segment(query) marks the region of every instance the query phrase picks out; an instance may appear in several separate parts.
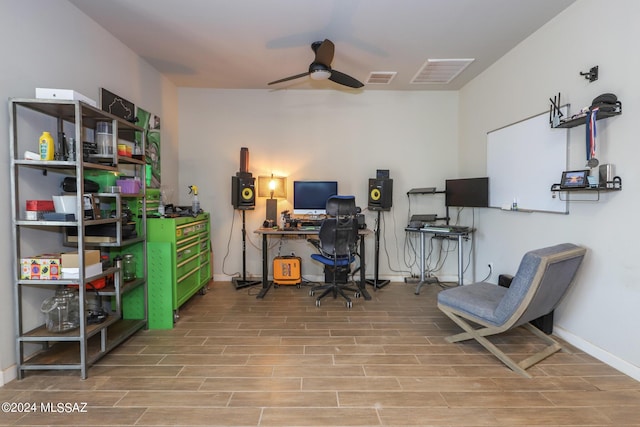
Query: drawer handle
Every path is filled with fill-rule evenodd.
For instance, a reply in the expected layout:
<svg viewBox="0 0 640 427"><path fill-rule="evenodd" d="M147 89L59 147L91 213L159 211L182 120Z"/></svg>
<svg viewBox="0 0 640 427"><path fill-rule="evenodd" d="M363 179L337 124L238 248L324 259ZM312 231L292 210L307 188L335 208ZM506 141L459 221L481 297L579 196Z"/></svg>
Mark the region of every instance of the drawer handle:
<svg viewBox="0 0 640 427"><path fill-rule="evenodd" d="M199 267L197 267L178 279L176 283L180 283L199 271Z"/></svg>
<svg viewBox="0 0 640 427"><path fill-rule="evenodd" d="M197 259L199 256L199 254L195 254L197 255L191 256L191 257L184 260L177 264L176 267L181 267L187 264L195 259Z"/></svg>

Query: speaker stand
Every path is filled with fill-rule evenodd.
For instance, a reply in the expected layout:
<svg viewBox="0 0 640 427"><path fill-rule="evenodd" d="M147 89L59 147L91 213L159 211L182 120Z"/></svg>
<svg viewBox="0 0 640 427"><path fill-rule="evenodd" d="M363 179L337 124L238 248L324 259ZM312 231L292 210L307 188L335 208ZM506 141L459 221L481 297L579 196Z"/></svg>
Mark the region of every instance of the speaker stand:
<svg viewBox="0 0 640 427"><path fill-rule="evenodd" d="M379 280L379 257L380 235L380 228L381 214L381 210L378 210L377 215L377 221L375 233L375 247L374 270L374 279L372 280L370 279L366 280L366 284L374 286L374 291L385 286L391 282L388 280Z"/></svg>
<svg viewBox="0 0 640 427"><path fill-rule="evenodd" d="M242 278L235 277L231 279L236 289L257 285L262 283L261 280L247 280L246 275L246 227L245 214L246 210L242 210Z"/></svg>

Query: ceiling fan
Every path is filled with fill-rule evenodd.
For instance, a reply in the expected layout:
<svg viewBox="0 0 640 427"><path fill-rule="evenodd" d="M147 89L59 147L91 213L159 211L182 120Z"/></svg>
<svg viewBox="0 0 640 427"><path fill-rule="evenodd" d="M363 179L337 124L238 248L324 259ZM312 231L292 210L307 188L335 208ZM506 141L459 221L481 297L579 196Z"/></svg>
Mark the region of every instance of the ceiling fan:
<svg viewBox="0 0 640 427"><path fill-rule="evenodd" d="M360 81L346 74L332 69L331 65L334 55L334 44L330 40L326 39L323 41L312 42L311 47L315 54L315 59L309 66L309 71L267 83L270 85L275 84L303 77L308 76L315 80L323 80L328 79L336 83L353 88L359 88L365 86Z"/></svg>

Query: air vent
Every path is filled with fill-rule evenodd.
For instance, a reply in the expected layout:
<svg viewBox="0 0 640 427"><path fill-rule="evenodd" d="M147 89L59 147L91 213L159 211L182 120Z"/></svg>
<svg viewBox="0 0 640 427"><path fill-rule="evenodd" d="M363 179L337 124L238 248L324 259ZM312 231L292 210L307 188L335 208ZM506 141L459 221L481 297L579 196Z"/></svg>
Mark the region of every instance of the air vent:
<svg viewBox="0 0 640 427"><path fill-rule="evenodd" d="M449 83L465 69L475 59L428 59L423 66L413 78L410 83L415 84L445 84Z"/></svg>
<svg viewBox="0 0 640 427"><path fill-rule="evenodd" d="M371 72L365 84L389 84L393 79L396 76L397 72L377 71L379 72Z"/></svg>

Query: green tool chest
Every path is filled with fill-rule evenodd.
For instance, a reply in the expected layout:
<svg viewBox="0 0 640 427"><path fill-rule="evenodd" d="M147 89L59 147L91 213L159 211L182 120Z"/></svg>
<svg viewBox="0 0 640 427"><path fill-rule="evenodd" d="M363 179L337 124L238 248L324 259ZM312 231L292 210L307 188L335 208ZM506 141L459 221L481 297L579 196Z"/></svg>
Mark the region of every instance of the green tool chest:
<svg viewBox="0 0 640 427"><path fill-rule="evenodd" d="M163 218L148 218L147 223L148 292L149 329L171 329L178 317L178 309L197 292L205 293L207 284L211 279L211 249L209 213L203 213L195 217Z"/></svg>

